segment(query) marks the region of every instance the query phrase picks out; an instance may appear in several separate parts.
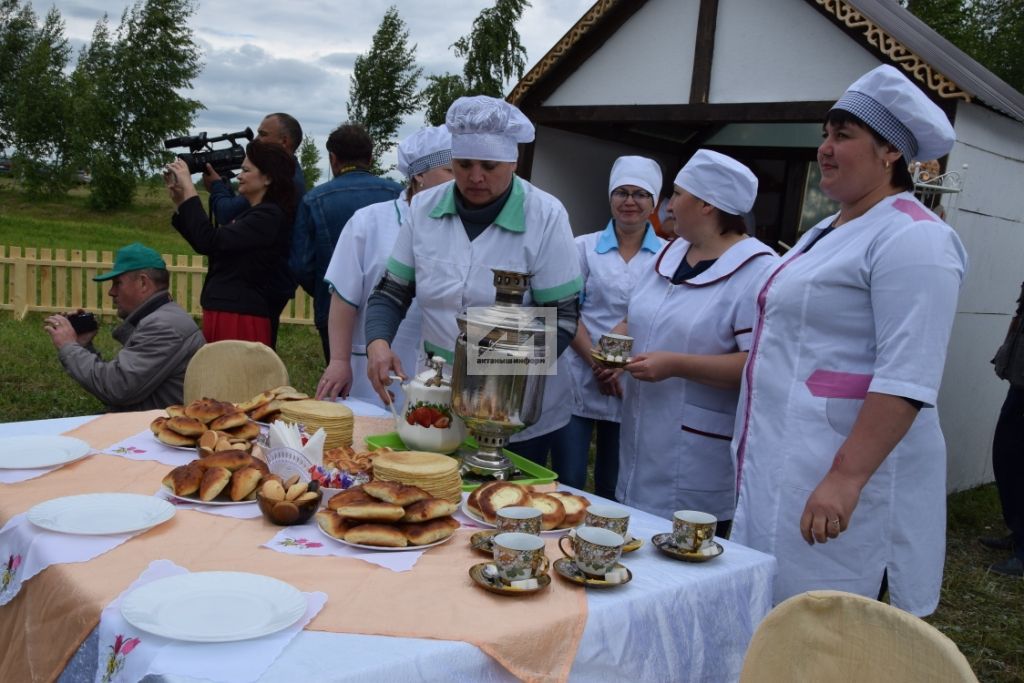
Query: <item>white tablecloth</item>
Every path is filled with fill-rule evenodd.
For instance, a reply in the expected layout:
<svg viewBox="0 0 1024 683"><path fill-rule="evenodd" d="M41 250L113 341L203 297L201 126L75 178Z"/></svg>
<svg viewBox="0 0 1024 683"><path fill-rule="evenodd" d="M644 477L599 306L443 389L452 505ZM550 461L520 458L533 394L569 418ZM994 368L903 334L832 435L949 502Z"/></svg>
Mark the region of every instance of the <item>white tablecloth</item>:
<svg viewBox="0 0 1024 683"><path fill-rule="evenodd" d="M672 522L632 509L629 532L645 541L641 549L622 558L634 576L630 584L610 589L588 589L588 619L570 678L574 681L736 681L746 648L758 623L770 611L775 562L771 556L719 539L726 551L720 558L704 564L683 563L664 556L651 545L651 535L670 530ZM507 671L473 645L461 642L305 631L295 638L261 680L269 682L320 681L410 681L430 680L515 681ZM0 436L55 434L77 427L92 417L80 417L0 424ZM65 671L61 681L91 681L95 679L96 635L94 630Z"/></svg>

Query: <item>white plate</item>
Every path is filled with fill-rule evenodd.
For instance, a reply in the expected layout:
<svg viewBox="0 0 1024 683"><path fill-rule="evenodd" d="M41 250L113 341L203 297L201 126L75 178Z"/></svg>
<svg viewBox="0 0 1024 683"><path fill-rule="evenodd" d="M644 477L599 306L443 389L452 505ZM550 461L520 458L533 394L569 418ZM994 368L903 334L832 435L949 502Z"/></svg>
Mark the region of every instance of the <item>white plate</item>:
<svg viewBox="0 0 1024 683"><path fill-rule="evenodd" d="M153 496L125 493L95 493L62 497L39 503L28 511L27 518L35 525L48 530L63 533L85 535L100 535L126 533L148 529L171 519L175 513L175 509L169 502Z"/></svg>
<svg viewBox="0 0 1024 683"><path fill-rule="evenodd" d="M402 547L375 546L371 545L353 543L332 536L324 531L318 524L317 529L326 537L336 542L353 547L376 551L414 551L421 550L436 546L450 541L455 535L454 533L446 538L429 544L421 545L409 545Z"/></svg>
<svg viewBox="0 0 1024 683"><path fill-rule="evenodd" d="M256 499L250 500L233 501L229 500L218 500L204 501L197 497L176 495L168 488L164 485L163 491L169 496L177 500L189 503L204 505L221 506L256 504Z"/></svg>
<svg viewBox="0 0 1024 683"><path fill-rule="evenodd" d="M51 467L68 463L85 457L90 451L90 446L85 442L75 438L60 436L32 435L34 436L19 436L0 438L0 469L27 469Z"/></svg>
<svg viewBox="0 0 1024 683"><path fill-rule="evenodd" d="M189 446L177 446L165 443L159 439L156 435L151 433L153 440L162 446L172 449L186 451L197 452L197 445Z"/></svg>
<svg viewBox="0 0 1024 683"><path fill-rule="evenodd" d="M225 642L252 639L288 628L306 614L307 598L296 588L278 579L250 573L212 571L183 574L152 581L129 593L121 603L121 615L133 626L153 634L178 640L197 642Z"/></svg>
<svg viewBox="0 0 1024 683"><path fill-rule="evenodd" d="M468 500L463 500L460 508L463 513L475 522L490 528L496 528L496 525L488 522L472 510L468 505ZM542 530L540 534L565 534L571 527L566 527L547 530Z"/></svg>

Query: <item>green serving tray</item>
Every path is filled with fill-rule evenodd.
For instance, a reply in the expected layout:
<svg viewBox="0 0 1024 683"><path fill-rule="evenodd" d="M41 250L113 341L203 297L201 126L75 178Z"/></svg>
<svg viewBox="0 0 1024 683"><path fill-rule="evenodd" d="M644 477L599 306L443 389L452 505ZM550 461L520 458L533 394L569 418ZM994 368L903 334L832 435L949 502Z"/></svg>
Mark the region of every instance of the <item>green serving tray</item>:
<svg viewBox="0 0 1024 683"><path fill-rule="evenodd" d="M502 453L507 456L524 477L513 479L517 483L527 485L552 483L557 479L557 474L553 471L548 469L504 448ZM395 450L409 450L396 431L364 437L366 444L374 449L386 447ZM464 481L462 485L462 491L471 491L479 487L484 481ZM478 446L474 438L469 437L463 443L460 449L476 450Z"/></svg>

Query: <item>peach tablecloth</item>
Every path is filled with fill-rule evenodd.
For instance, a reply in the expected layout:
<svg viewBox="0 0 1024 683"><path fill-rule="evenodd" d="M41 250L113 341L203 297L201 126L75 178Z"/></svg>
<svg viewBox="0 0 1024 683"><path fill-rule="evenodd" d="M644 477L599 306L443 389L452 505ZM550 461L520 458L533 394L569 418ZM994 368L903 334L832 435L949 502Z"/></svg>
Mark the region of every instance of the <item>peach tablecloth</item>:
<svg viewBox="0 0 1024 683"><path fill-rule="evenodd" d="M54 680L98 621L101 610L155 559L166 558L192 570L242 570L278 577L305 591L323 590L329 597L327 605L307 628L320 631L460 640L477 645L518 677L530 681L561 681L567 678L586 623L586 592L555 580L547 590L526 598L511 599L484 592L473 585L467 570L482 558L469 549L467 529L450 542L428 550L410 572L397 573L349 558L291 556L258 547L279 530L262 519L238 520L179 509L174 519L87 563L52 566L26 583L17 597L0 610L0 640L9 654L0 664L0 680ZM117 491L152 494L169 468L160 464L98 454L31 481L1 486L0 523L46 499L79 493ZM100 449L142 430L160 411L104 415L68 433ZM553 539L548 541L549 557L559 556Z"/></svg>

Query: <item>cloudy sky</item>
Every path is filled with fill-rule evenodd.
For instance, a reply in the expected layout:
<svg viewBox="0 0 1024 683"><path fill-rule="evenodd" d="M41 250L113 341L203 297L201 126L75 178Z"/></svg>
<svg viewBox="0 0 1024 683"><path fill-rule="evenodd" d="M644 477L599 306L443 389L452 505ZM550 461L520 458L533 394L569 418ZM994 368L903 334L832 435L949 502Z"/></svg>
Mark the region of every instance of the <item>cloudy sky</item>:
<svg viewBox="0 0 1024 683"><path fill-rule="evenodd" d="M449 46L470 30L473 19L492 2L483 0L297 0L240 3L223 0L201 0L189 22L202 53L203 71L194 81L191 95L207 107L198 114L195 129L215 135L257 126L264 113L283 110L298 118L306 134L314 136L322 153L327 134L346 117L349 83L355 57L369 49L372 37L389 5L395 4L410 33L409 42L417 45L416 58L425 75L462 71ZM519 23L519 33L528 54L528 69L592 6L594 0L533 0ZM76 52L88 40L97 21L106 13L115 29L125 8L132 4L126 0L58 0L54 3L66 22L66 32ZM412 115L399 132L400 138L425 125L422 113ZM33 0L37 14L45 14L51 3Z"/></svg>

